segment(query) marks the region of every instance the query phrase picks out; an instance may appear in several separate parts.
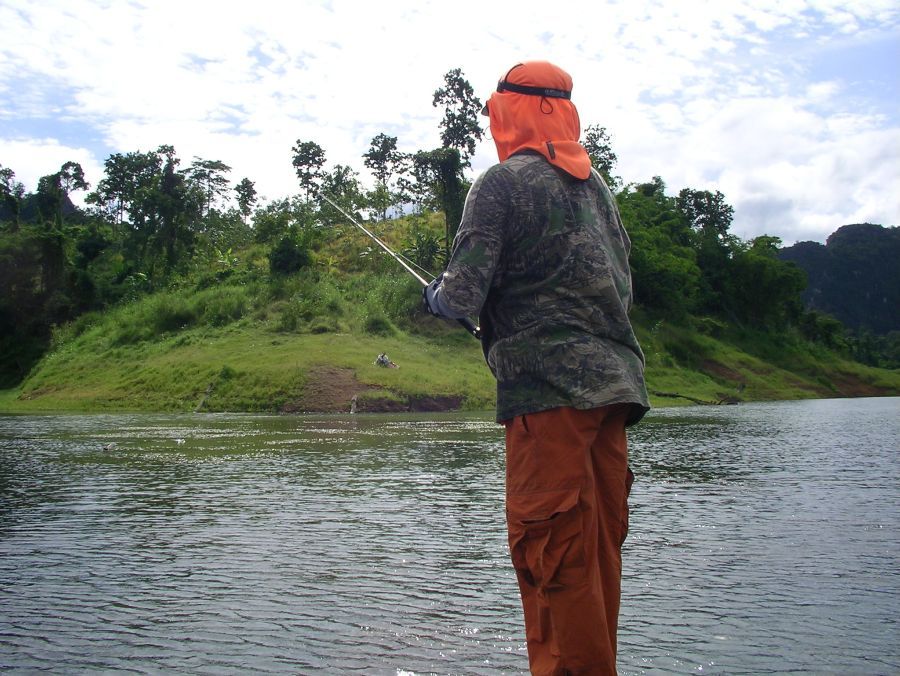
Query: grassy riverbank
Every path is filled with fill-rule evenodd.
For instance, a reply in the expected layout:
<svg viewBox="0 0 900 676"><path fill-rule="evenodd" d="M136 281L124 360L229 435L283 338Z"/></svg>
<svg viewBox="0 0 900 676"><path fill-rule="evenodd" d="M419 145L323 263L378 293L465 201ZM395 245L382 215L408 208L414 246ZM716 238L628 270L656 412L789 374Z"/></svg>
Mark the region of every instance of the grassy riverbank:
<svg viewBox="0 0 900 676"><path fill-rule="evenodd" d="M415 314L415 295L402 282L382 286L379 299L354 293L370 287L353 282L343 289L332 281L312 283L311 278L275 292L252 286L218 288L213 292L147 297L59 332L55 346L18 389L0 392L0 411L11 413L97 411L185 411L348 412L355 397L358 411L491 409L494 402L494 381L483 360L479 344L457 326ZM647 359L647 379L654 405L900 394L900 372L865 367L796 339L736 330L711 321L691 327L650 320L637 312L636 325ZM396 290L406 321L394 321L370 308L385 306L384 288ZM372 361L383 351L400 366L395 369L376 367ZM303 313L297 303L318 304L332 308L329 320L309 307ZM354 312L348 308L370 307L368 312Z"/></svg>
<svg viewBox="0 0 900 676"><path fill-rule="evenodd" d="M55 330L51 348L16 389L0 391L0 412L81 411L187 411L348 412L354 399L358 411L491 409L496 385L483 359L480 345L459 326L424 315L420 309L420 286L391 259L380 255L357 229L336 227L310 252L308 265L289 275L272 274L268 247L257 244L193 268L162 291L117 304L103 312L87 314ZM687 317L680 323L660 320L636 309L633 320L647 359L647 379L653 405L900 394L900 371L871 368L849 360L790 331L771 333L752 331L709 318ZM439 223L408 218L395 221L378 233L398 251L425 232L438 233ZM382 351L400 366L390 370L372 364Z"/></svg>

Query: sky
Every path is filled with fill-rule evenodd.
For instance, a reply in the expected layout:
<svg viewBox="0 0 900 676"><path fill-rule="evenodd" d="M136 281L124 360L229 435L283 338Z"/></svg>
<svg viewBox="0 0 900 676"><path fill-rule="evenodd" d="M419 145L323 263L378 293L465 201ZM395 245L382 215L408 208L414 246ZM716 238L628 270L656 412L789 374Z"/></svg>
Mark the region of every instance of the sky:
<svg viewBox="0 0 900 676"><path fill-rule="evenodd" d="M290 152L297 140L314 141L324 148L329 165L350 165L370 183L362 158L376 134L397 136L399 150L411 152L440 146L440 112L431 99L447 71L458 67L483 101L510 66L528 59L549 60L570 72L582 124L606 127L619 160L614 172L627 184L662 177L671 196L686 187L722 192L735 210L732 232L745 240L763 234L781 237L785 245L804 240L823 241L839 226L850 223L900 224L900 8L897 0L613 0L532 2L389 0L271 1L193 0L0 0L0 166L11 169L29 191L68 160L81 163L92 186L103 177L103 161L111 155L173 145L184 167L197 157L229 164L233 183L250 177L264 201L298 193ZM471 179L498 160L488 133L472 160Z"/></svg>

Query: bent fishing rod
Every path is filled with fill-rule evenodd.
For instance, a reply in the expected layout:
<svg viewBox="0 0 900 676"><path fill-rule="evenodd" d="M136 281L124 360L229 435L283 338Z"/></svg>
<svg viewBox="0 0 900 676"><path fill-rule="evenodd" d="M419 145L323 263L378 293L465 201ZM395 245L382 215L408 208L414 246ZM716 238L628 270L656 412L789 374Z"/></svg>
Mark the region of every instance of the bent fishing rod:
<svg viewBox="0 0 900 676"><path fill-rule="evenodd" d="M375 235L361 224L341 207L328 197L324 193L321 197L344 216L354 225L361 230L412 275L418 281L424 286L428 286L429 282L419 274ZM467 318L456 319L468 332L476 338L480 339L481 335L480 328Z"/></svg>

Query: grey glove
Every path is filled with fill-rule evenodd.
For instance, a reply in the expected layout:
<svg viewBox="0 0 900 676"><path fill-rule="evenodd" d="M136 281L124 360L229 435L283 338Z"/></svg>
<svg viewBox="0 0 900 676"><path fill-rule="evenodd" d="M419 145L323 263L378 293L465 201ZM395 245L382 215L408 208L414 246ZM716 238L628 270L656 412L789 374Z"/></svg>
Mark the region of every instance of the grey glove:
<svg viewBox="0 0 900 676"><path fill-rule="evenodd" d="M431 283L423 288L423 309L429 314L440 317L442 316L438 310L438 303L435 297L438 288L443 278L443 273L437 277Z"/></svg>

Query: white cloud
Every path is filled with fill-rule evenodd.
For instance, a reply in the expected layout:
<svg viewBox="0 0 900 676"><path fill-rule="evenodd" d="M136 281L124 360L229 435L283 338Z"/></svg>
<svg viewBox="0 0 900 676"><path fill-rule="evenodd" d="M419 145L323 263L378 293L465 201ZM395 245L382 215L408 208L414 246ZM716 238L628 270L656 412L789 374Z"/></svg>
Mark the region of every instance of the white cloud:
<svg viewBox="0 0 900 676"><path fill-rule="evenodd" d="M871 163L897 132L897 119L880 113L874 98L846 100L847 83L838 76L810 80L807 72L810 53L848 39L863 41L872 32L898 31L899 8L893 0L731 0L691 3L646 0L594 3L521 3L513 13L503 3L386 1L378 3L256 0L253 4L166 0L119 2L6 0L0 12L0 161L23 177L55 172L60 162L43 154L52 148L82 162L92 182L99 180L104 151L150 150L164 143L173 144L186 165L196 155L232 165L234 181L248 175L262 194L275 198L296 191L289 150L297 138L321 143L331 163L348 164L365 174L361 159L371 138L382 131L398 136L401 149L409 151L437 146L439 113L430 103L445 71L460 66L481 97L487 96L506 67L526 58L550 58L571 71L583 124L599 123L611 132L624 180L644 181L659 173L674 192L685 186L722 190L737 209L736 226L745 237L777 226L778 233L807 232L821 240L838 225L862 217L885 223L899 221L897 203L874 188L897 168L890 157ZM29 141L21 130L40 117L89 125L106 146L49 138L46 125ZM478 171L496 161L491 142L481 143L472 165ZM777 203L783 219L768 214Z"/></svg>
<svg viewBox="0 0 900 676"><path fill-rule="evenodd" d="M0 158L4 167L12 169L15 173L15 179L25 186L26 191L34 191L41 177L57 172L65 162L71 161L78 162L82 167L89 182L98 180L102 175L103 166L88 149L81 147L73 147L60 144L57 140L51 138L39 139L0 139ZM71 197L80 204L84 194L76 193Z"/></svg>
<svg viewBox="0 0 900 676"><path fill-rule="evenodd" d="M816 82L808 84L806 88L805 96L811 103L820 104L828 104L828 102L838 95L841 89L840 83L833 81L827 81L825 82Z"/></svg>

